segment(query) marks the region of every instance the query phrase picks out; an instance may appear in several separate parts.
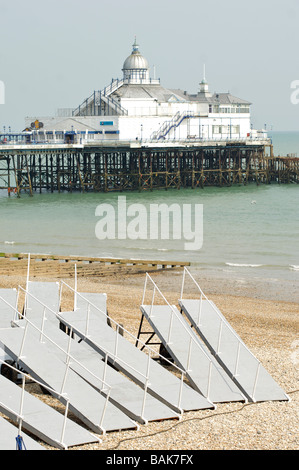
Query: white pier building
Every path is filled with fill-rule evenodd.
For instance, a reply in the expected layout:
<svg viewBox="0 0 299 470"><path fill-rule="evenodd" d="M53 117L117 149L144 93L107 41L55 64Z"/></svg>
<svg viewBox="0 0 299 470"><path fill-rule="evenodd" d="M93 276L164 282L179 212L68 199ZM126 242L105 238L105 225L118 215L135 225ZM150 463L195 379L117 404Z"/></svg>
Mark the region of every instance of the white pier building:
<svg viewBox="0 0 299 470"><path fill-rule="evenodd" d="M250 102L227 93L211 93L205 77L200 83L198 92L190 95L187 91L168 89L162 86L159 79L150 77L149 64L140 52L135 38L132 53L125 59L122 70L124 76L120 79L114 79L102 91L95 91L75 109L59 109L56 117L27 117L25 121L26 130L30 132L32 140L50 143L65 141L71 143L102 142L115 141L119 142L134 141L145 145L150 142L161 145L176 142L237 141L266 139L266 132L252 130L250 114Z"/></svg>

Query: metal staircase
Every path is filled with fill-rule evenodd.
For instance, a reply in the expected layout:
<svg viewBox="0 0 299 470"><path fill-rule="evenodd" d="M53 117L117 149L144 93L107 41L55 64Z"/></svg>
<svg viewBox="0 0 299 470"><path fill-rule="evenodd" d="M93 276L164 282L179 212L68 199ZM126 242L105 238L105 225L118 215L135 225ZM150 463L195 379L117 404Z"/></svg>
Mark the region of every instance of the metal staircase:
<svg viewBox="0 0 299 470"><path fill-rule="evenodd" d="M72 116L92 116L115 115L127 115L128 111L119 104L111 95L124 84L123 80L116 79L111 81L111 84L106 87L100 91L95 91L79 106L72 112Z"/></svg>
<svg viewBox="0 0 299 470"><path fill-rule="evenodd" d="M156 133L155 131L151 136L151 140L157 140L164 139L171 129L179 127L182 122L186 119L194 116L194 112L192 111L186 111L182 112L182 114L179 110L175 115L171 121L165 121Z"/></svg>

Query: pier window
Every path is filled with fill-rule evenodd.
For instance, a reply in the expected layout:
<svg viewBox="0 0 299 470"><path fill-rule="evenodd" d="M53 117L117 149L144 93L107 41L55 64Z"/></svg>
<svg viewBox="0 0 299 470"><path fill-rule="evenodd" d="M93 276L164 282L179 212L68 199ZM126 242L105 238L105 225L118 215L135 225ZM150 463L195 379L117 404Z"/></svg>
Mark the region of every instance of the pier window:
<svg viewBox="0 0 299 470"><path fill-rule="evenodd" d="M221 126L213 125L213 134L220 134L221 132Z"/></svg>
<svg viewBox="0 0 299 470"><path fill-rule="evenodd" d="M250 112L249 107L248 105L241 105L239 109L239 112L242 113L248 113Z"/></svg>
<svg viewBox="0 0 299 470"><path fill-rule="evenodd" d="M218 111L215 110L216 106L214 106L214 112L225 113L225 114L230 113L248 113L250 112L249 105L233 105L231 106L222 106L219 108L218 106Z"/></svg>
<svg viewBox="0 0 299 470"><path fill-rule="evenodd" d="M239 134L240 132L240 126L238 125L213 125L213 134L227 134L225 135L232 134Z"/></svg>
<svg viewBox="0 0 299 470"><path fill-rule="evenodd" d="M239 125L235 125L231 127L231 130L232 134L240 134L240 127Z"/></svg>

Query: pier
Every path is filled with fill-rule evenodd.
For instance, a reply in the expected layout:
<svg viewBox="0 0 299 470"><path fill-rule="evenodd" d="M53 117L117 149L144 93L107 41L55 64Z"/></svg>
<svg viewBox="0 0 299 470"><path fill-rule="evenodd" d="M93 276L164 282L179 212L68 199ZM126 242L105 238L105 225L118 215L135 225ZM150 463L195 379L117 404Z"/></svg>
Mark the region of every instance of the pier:
<svg viewBox="0 0 299 470"><path fill-rule="evenodd" d="M149 63L139 50L139 46L135 38L131 53L125 60L122 67L123 78L114 80L101 90L95 90L78 106L71 108L59 108L54 116L26 116L25 129L20 133L0 132L0 189L19 198L23 192L32 196L38 192L82 192L139 191L159 189L202 188L209 186L225 187L234 185L284 183L299 183L299 158L275 156L272 142L265 129L254 129L251 120L250 107L252 103L229 92L211 92L204 72L203 77L196 92L165 88L158 79L151 77Z"/></svg>
<svg viewBox="0 0 299 470"><path fill-rule="evenodd" d="M23 192L32 196L36 193L73 191L90 192L126 191L131 190L137 191L174 188L203 188L209 186L220 186L245 185L253 182L257 184L287 184L299 182L299 158L288 156L274 156L273 147L270 140L204 141L190 139L185 143L175 141L157 142L124 141L81 144L72 143L56 144L1 144L0 149L0 189L8 191L8 196L15 195L20 197Z"/></svg>

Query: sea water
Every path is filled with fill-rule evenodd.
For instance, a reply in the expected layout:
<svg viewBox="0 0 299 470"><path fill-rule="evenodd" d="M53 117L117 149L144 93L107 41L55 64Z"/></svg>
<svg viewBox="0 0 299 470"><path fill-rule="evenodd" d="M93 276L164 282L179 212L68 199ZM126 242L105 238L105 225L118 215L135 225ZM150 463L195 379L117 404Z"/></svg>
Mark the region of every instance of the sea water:
<svg viewBox="0 0 299 470"><path fill-rule="evenodd" d="M121 193L126 199L127 206L142 204L147 210L151 204L181 205L201 205L203 209L202 231L203 243L199 250L186 250L182 239L173 239L170 225L169 240L163 240L119 238L111 239L99 239L96 235L96 226L99 219L96 214L97 207L105 203L116 208L120 193L36 193L32 198L25 194L18 199L14 196L8 198L4 191L0 196L0 252L48 254L122 258L129 259L148 259L166 261L190 261L203 276L214 276L245 277L293 281L299 281L299 186L294 184L286 185L262 185L250 184L246 186L221 187L209 187L202 189L159 190ZM272 133L275 154L299 153L299 133Z"/></svg>

